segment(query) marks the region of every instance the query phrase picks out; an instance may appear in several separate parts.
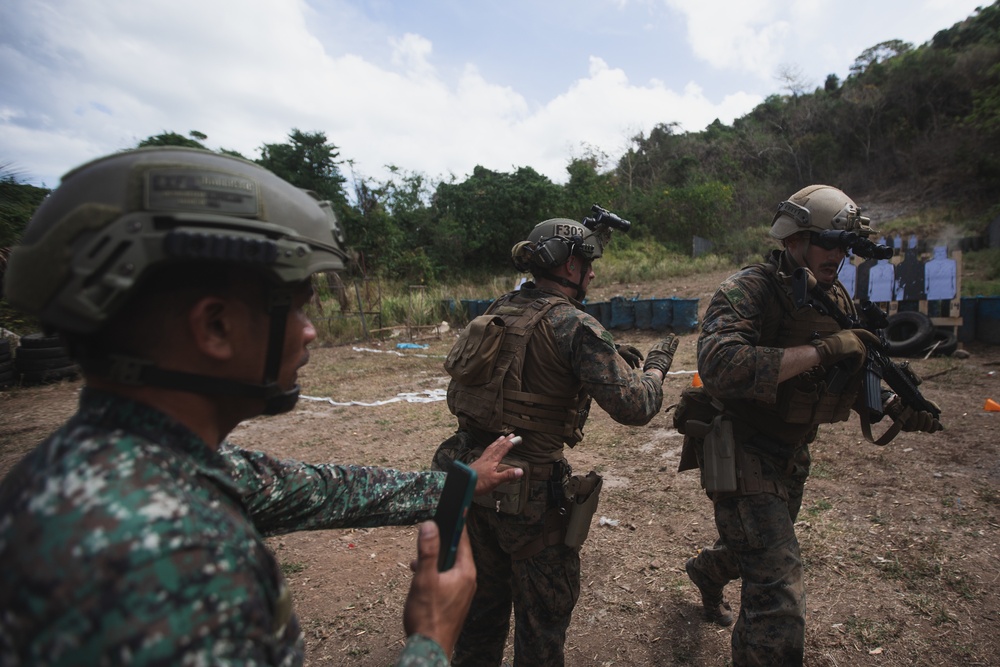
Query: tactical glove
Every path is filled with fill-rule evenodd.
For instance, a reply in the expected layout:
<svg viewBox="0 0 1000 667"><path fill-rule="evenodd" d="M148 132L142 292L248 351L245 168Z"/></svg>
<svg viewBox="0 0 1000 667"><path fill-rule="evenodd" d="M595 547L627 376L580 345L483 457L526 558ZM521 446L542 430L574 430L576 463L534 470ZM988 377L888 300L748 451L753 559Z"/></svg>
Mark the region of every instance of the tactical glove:
<svg viewBox="0 0 1000 667"><path fill-rule="evenodd" d="M653 369L659 370L665 377L672 363L673 357L678 345L679 341L675 335L670 333L665 338L653 345L647 354L645 363L642 368L643 372Z"/></svg>
<svg viewBox="0 0 1000 667"><path fill-rule="evenodd" d="M628 364L632 368L639 368L641 362L644 358L642 354L636 347L629 345L624 345L616 344L615 347L618 353Z"/></svg>
<svg viewBox="0 0 1000 667"><path fill-rule="evenodd" d="M873 344L882 343L876 335L864 329L845 329L825 337L810 341L818 350L820 357L820 364L827 369L843 359L850 359L850 370L852 374L861 368L867 358L866 343Z"/></svg>
<svg viewBox="0 0 1000 667"><path fill-rule="evenodd" d="M884 413L902 425L902 432L921 432L932 433L943 430L943 426L932 412L916 410L909 406L904 406L898 395L892 395L883 408ZM927 400L931 405L940 412L940 408L934 402Z"/></svg>

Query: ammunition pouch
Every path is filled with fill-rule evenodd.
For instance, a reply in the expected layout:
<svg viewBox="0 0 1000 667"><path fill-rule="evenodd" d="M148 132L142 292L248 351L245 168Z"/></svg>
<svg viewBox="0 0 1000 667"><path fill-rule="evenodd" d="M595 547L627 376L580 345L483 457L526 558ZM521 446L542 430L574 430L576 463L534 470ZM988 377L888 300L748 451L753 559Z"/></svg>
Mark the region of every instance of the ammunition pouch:
<svg viewBox="0 0 1000 667"><path fill-rule="evenodd" d="M860 375L852 374L846 380L842 375L848 372L835 365L828 373L806 373L780 385L776 401L777 417L780 421L790 424L809 424L834 423L848 419L860 388Z"/></svg>
<svg viewBox="0 0 1000 667"><path fill-rule="evenodd" d="M564 542L567 546L575 548L582 546L588 536L592 518L596 512L600 492L603 485L603 478L594 471L590 471L586 476L576 475L569 477L564 486L567 513L566 528Z"/></svg>
<svg viewBox="0 0 1000 667"><path fill-rule="evenodd" d="M519 515L523 513L528 501L532 476L531 466L528 462L510 457L506 457L501 460L498 470L510 468L520 468L523 472L522 476L515 480L498 486L490 494L474 496L473 502L478 505L504 514ZM475 460L482 452L478 451L474 458Z"/></svg>

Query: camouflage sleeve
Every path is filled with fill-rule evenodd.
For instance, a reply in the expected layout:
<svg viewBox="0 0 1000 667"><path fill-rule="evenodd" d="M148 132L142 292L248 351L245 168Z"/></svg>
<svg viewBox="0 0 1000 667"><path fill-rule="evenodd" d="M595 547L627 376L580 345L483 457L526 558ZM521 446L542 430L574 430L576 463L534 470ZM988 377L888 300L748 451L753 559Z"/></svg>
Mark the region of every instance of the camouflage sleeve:
<svg viewBox="0 0 1000 667"><path fill-rule="evenodd" d="M766 318L776 316L768 306L772 293L763 272L746 269L726 279L712 298L707 309L698 343L698 372L708 392L719 399L754 399L773 404L776 399L778 374L783 354L782 348L757 345Z"/></svg>
<svg viewBox="0 0 1000 667"><path fill-rule="evenodd" d="M430 638L415 633L409 637L405 648L398 658L395 667L447 667L450 662L439 644Z"/></svg>
<svg viewBox="0 0 1000 667"><path fill-rule="evenodd" d="M432 518L446 475L442 472L404 472L386 468L328 464L310 464L293 461L280 461L262 452L251 452L225 443L219 451L231 466L232 474L254 523L263 534L274 535L301 530L396 525L408 525Z"/></svg>
<svg viewBox="0 0 1000 667"><path fill-rule="evenodd" d="M569 360L585 390L615 421L627 425L645 425L660 411L663 397L661 382L652 373L641 373L631 368L615 349L613 336L592 316L575 309L570 313L568 308L556 310L551 320L562 352Z"/></svg>

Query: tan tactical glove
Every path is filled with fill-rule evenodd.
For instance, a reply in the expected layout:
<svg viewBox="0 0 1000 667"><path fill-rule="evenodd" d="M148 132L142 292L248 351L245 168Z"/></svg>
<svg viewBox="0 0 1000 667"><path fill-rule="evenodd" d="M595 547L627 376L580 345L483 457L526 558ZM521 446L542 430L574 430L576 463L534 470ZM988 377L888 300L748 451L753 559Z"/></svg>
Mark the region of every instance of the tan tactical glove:
<svg viewBox="0 0 1000 667"><path fill-rule="evenodd" d="M642 368L643 372L653 369L660 370L665 377L672 363L673 357L678 345L679 341L675 335L670 333L665 338L653 345L647 354L645 363Z"/></svg>
<svg viewBox="0 0 1000 667"><path fill-rule="evenodd" d="M846 358L851 360L850 367L852 374L861 368L867 357L865 343L877 344L881 342L875 334L863 329L845 329L825 337L813 340L811 344L815 346L819 352L821 365L827 368Z"/></svg>
<svg viewBox="0 0 1000 667"><path fill-rule="evenodd" d="M898 395L893 394L884 406L883 411L895 421L901 423L903 432L920 432L933 433L943 430L942 423L929 411L920 411L908 406L904 406ZM940 408L933 401L927 400L931 405L940 412Z"/></svg>
<svg viewBox="0 0 1000 667"><path fill-rule="evenodd" d="M642 354L636 347L629 345L624 345L616 344L615 347L618 353L628 364L632 368L639 368L641 362L644 358Z"/></svg>

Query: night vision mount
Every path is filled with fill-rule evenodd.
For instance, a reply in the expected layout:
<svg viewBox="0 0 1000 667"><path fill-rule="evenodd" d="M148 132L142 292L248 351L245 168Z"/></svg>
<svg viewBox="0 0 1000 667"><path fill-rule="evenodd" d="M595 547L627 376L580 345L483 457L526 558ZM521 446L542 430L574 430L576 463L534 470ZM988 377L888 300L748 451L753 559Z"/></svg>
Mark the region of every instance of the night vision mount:
<svg viewBox="0 0 1000 667"><path fill-rule="evenodd" d="M596 204L591 207L592 217L585 218L582 223L586 228L594 232L598 232L605 228L618 230L626 233L630 230L631 222L623 219L617 215Z"/></svg>
<svg viewBox="0 0 1000 667"><path fill-rule="evenodd" d="M838 248L848 251L861 258L881 260L893 258L893 249L885 245L876 243L855 232L835 230L825 230L820 232L812 232L811 241L825 250L832 250Z"/></svg>

